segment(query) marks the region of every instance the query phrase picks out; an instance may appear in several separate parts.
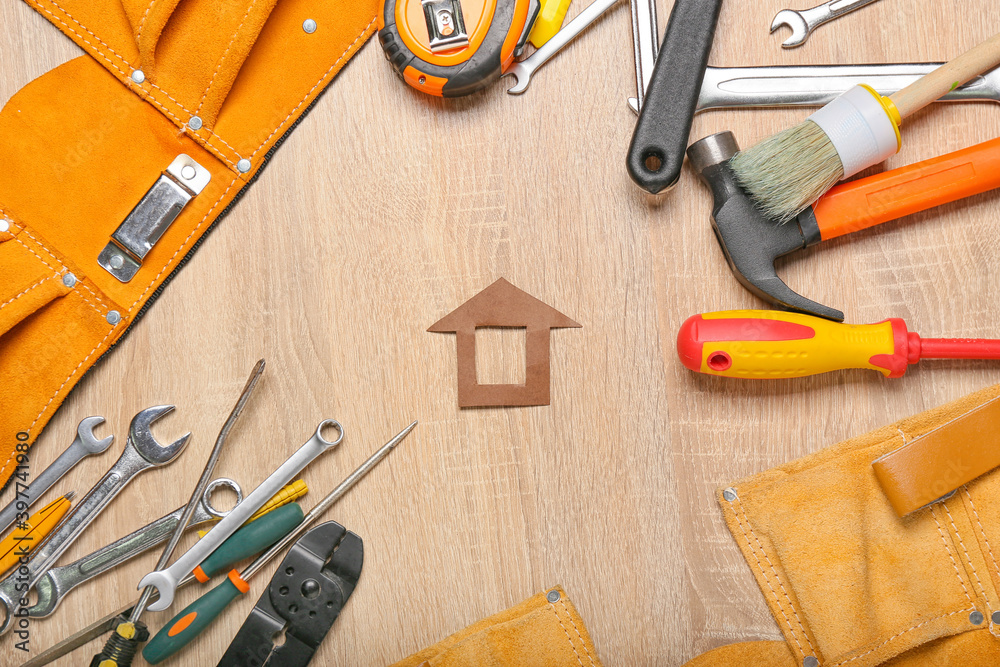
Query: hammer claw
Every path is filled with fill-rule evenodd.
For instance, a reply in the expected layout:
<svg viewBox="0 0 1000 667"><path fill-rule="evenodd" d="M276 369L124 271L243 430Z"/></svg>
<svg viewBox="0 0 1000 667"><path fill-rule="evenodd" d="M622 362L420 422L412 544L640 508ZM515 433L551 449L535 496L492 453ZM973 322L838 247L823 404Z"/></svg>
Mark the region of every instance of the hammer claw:
<svg viewBox="0 0 1000 667"><path fill-rule="evenodd" d="M740 150L731 132L723 132L702 139L687 149L690 163L704 183L712 190L714 202L712 217L713 230L732 271L741 284L761 299L779 307L843 322L844 313L806 298L790 289L777 274L774 263L777 258L820 242L820 233L810 208L788 224L777 224L762 213L738 184L728 165L728 160Z"/></svg>

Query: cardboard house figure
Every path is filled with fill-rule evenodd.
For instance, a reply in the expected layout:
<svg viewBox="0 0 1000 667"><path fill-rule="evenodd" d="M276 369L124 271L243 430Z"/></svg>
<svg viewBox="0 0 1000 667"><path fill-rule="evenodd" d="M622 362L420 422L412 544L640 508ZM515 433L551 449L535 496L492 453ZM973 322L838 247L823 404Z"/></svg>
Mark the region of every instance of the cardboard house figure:
<svg viewBox="0 0 1000 667"><path fill-rule="evenodd" d="M554 328L578 328L582 326L564 315L501 278L430 327L429 332L457 333L458 402L460 407L549 405L550 401L550 330ZM506 327L526 329L526 371L524 384L481 384L477 382L476 365L475 334L477 327Z"/></svg>

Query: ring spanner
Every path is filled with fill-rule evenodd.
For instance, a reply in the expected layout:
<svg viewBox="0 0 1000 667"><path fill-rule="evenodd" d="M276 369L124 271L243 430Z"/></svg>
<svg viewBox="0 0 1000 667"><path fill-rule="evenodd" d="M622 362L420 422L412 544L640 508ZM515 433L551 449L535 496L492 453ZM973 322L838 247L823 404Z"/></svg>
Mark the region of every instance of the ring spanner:
<svg viewBox="0 0 1000 667"><path fill-rule="evenodd" d="M318 425L315 434L239 504L203 538L169 567L149 573L139 583L139 589L154 585L160 597L147 608L153 611L160 611L169 607L173 600L175 590L179 582L231 535L255 512L307 465L321 454L336 447L343 439L343 428L336 420L325 420ZM321 431L329 425L338 431L338 438L331 443L322 437Z"/></svg>

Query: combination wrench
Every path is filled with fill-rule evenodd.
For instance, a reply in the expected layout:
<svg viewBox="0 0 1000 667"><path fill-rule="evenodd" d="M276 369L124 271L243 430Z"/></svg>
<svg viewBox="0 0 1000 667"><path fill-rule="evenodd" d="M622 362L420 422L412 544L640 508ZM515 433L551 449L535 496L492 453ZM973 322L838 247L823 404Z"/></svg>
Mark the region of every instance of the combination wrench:
<svg viewBox="0 0 1000 667"><path fill-rule="evenodd" d="M825 65L779 67L773 66L738 68L707 67L699 97L697 112L712 108L731 108L797 106L823 106L853 86L863 83L869 85L882 95L895 93L940 66L943 63L918 63L913 64ZM942 97L939 101L987 101L1000 102L1000 67L973 79Z"/></svg>
<svg viewBox="0 0 1000 667"><path fill-rule="evenodd" d="M152 611L161 611L169 607L180 581L186 576L222 543L232 535L245 521L307 465L320 455L339 445L344 436L343 428L336 420L325 420L320 423L312 437L308 440L238 505L204 537L167 568L148 573L139 582L139 590L151 586L155 587L159 595L158 599L147 607ZM338 436L335 441L328 441L321 434L327 426L337 430Z"/></svg>
<svg viewBox="0 0 1000 667"><path fill-rule="evenodd" d="M19 514L24 513L60 479L85 457L102 453L110 447L114 439L113 434L102 439L97 439L93 432L94 428L103 423L105 419L99 416L91 416L82 420L78 426L77 435L71 444L58 458L33 480L29 486L22 491L16 491L15 497L0 513L0 533L5 532L16 520Z"/></svg>
<svg viewBox="0 0 1000 667"><path fill-rule="evenodd" d="M831 0L823 4L806 10L795 10L787 9L779 11L773 20L770 28L771 34L780 27L785 26L791 29L792 33L782 44L782 48L793 48L802 45L816 28L824 23L872 3L877 0Z"/></svg>
<svg viewBox="0 0 1000 667"><path fill-rule="evenodd" d="M190 439L190 432L167 446L160 445L149 431L151 424L173 410L175 406L157 406L141 411L131 421L127 443L121 457L102 478L81 500L73 512L66 517L32 556L27 565L27 573L22 573L22 568L17 569L0 583L0 602L6 614L0 627L0 636L10 630L16 618L22 616L23 601L34 586L89 525L136 475L151 468L168 464L177 458Z"/></svg>
<svg viewBox="0 0 1000 667"><path fill-rule="evenodd" d="M736 67L707 67L695 113L711 109L734 108L783 107L789 106L816 107L825 105L853 86L864 82L884 96L900 90L941 65L941 63L915 63L909 64L831 65ZM937 100L943 102L968 102L985 101L1000 102L1000 67L977 77ZM633 111L637 111L633 99L629 99Z"/></svg>
<svg viewBox="0 0 1000 667"><path fill-rule="evenodd" d="M514 85L506 91L510 94L521 94L527 89L531 77L536 69L540 67L555 55L619 1L617 0L596 0L575 17L544 44L527 58L521 61L512 63L501 77L513 76L515 80ZM643 2L648 0L637 0Z"/></svg>
<svg viewBox="0 0 1000 667"><path fill-rule="evenodd" d="M185 508L181 507L171 513L96 551L70 564L48 570L35 586L38 601L27 609L28 617L41 618L52 614L66 595L74 588L166 541L175 529ZM237 495L236 504L243 501L242 489L234 480L222 477L212 481L205 490L190 520L189 529L225 517L230 512L216 509L211 503L211 496L215 489L224 486L233 490Z"/></svg>

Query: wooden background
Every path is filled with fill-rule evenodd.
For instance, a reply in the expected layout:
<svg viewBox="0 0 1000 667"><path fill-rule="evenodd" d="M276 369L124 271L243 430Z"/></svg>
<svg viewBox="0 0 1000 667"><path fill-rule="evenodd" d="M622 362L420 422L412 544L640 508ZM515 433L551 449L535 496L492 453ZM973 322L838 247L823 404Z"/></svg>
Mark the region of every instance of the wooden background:
<svg viewBox="0 0 1000 667"><path fill-rule="evenodd" d="M764 306L734 281L709 228L710 195L686 166L678 187L663 197L648 197L630 182L623 165L635 117L625 103L635 90L629 9L624 2L538 73L525 95L507 96L502 83L470 98L448 102L415 94L394 76L374 40L364 47L276 155L261 178L117 349L83 380L37 442L31 461L44 467L68 445L81 418L100 413L118 438L114 451L82 463L57 488L84 493L120 453L131 415L150 405L173 402L179 409L156 428L162 439L195 433L184 459L133 483L66 555L67 563L183 504L254 361L265 356L268 369L216 470L251 490L328 416L342 420L348 435L339 450L306 470L309 507L389 437L416 418L417 431L327 515L363 536L367 554L360 584L313 664L384 665L559 582L566 586L607 665L678 665L712 647L741 640L781 638L748 569L720 518L712 492L718 487L988 385L998 379L998 363L924 362L898 381L861 371L770 383L743 383L694 375L681 366L674 350L675 333L685 317L702 311ZM862 323L899 315L924 336L997 336L1000 194L990 193L822 245L779 265L790 286ZM955 56L1000 29L1000 7L990 0L886 0L824 26L800 49L783 51L767 26L786 0L730 1L724 5L710 63L721 65L931 61ZM428 326L502 275L585 326L553 332L551 407L458 410L454 336L426 333ZM36 76L80 53L70 41L21 2L0 4L0 103ZM993 138L1000 132L1000 109L990 103L932 108L907 123L904 149L887 164L896 167ZM155 564L157 550L73 592L54 616L31 624L31 646L39 651L135 597L136 582ZM710 111L695 118L692 139L731 128L745 146L805 117L802 110ZM275 563L252 582L252 592L173 664L215 664L265 586ZM518 356L500 352L514 340L492 335L483 351L491 373L504 373ZM101 644L96 641L59 665L85 663ZM662 32L672 3L662 0L658 8ZM197 594L189 588L178 595L184 605ZM154 628L168 616L148 614Z"/></svg>

